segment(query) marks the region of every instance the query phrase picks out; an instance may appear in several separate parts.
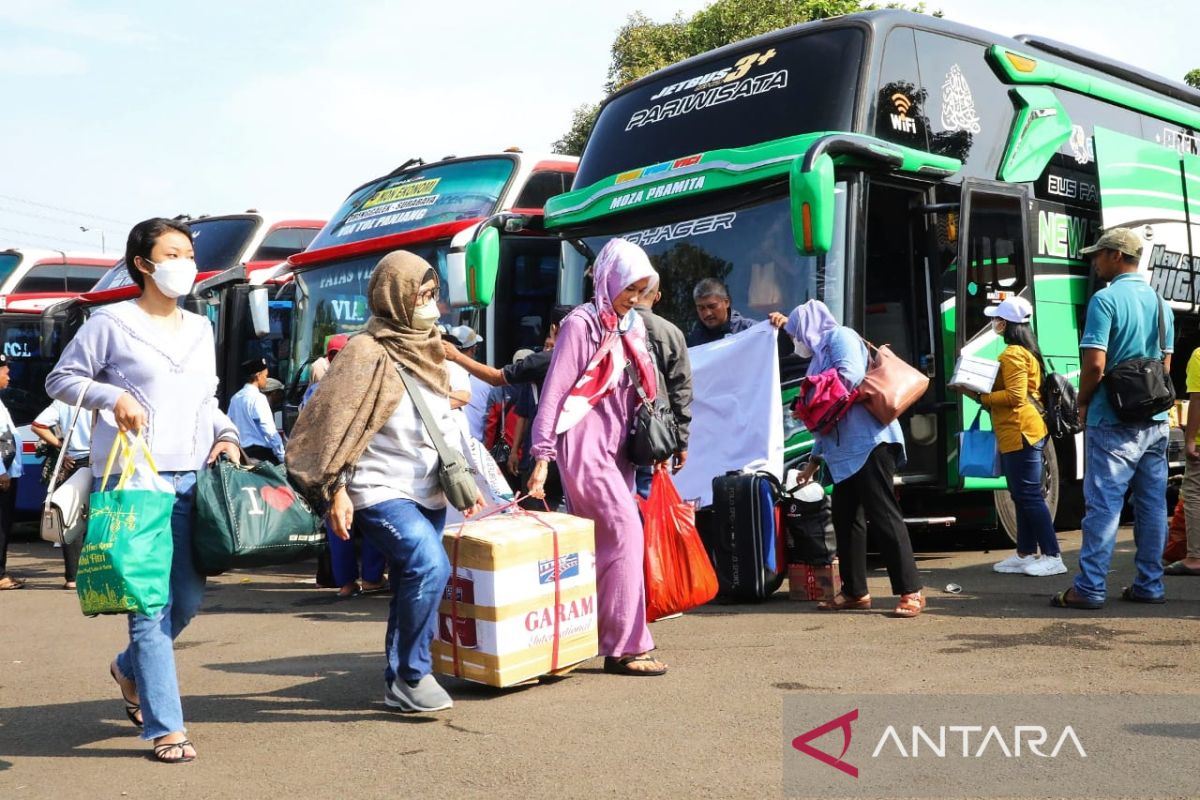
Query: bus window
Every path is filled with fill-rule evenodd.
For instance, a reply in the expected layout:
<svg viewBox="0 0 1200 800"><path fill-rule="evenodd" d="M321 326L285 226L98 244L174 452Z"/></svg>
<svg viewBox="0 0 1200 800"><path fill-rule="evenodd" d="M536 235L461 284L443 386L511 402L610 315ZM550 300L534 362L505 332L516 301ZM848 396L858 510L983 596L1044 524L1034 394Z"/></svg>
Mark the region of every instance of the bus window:
<svg viewBox="0 0 1200 800"><path fill-rule="evenodd" d="M549 198L570 190L574 174L567 172L558 172L545 171L532 174L513 204L513 208L528 209L542 209Z"/></svg>
<svg viewBox="0 0 1200 800"><path fill-rule="evenodd" d="M990 326L992 320L983 313L986 308L998 302L1005 296L1019 293L1027 286L1028 262L1024 239L1021 198L1014 194L997 194L975 192L970 195L969 223L967 228L965 286L963 301L965 317L964 342Z"/></svg>
<svg viewBox="0 0 1200 800"><path fill-rule="evenodd" d="M2 319L0 323L4 352L8 359L10 367L10 385L0 396L17 426L28 424L50 403L43 387L46 377L55 364L55 359L43 357L41 350L41 320L16 320Z"/></svg>
<svg viewBox="0 0 1200 800"><path fill-rule="evenodd" d="M985 50L982 45L927 31L916 31L916 44L924 91L927 95L926 113L930 128L930 151L960 159L963 163L961 175L988 177L995 175L1006 145L1014 111L1006 86L1000 82L985 60Z"/></svg>
<svg viewBox="0 0 1200 800"><path fill-rule="evenodd" d="M915 46L914 31L910 28L896 28L888 36L880 69L879 86L876 97L874 130L877 137L921 150L929 150L928 134L929 130L927 91L922 87Z"/></svg>
<svg viewBox="0 0 1200 800"><path fill-rule="evenodd" d="M291 227L276 229L267 234L249 261L284 261L290 256L305 250L318 233L318 229L308 228L295 228Z"/></svg>

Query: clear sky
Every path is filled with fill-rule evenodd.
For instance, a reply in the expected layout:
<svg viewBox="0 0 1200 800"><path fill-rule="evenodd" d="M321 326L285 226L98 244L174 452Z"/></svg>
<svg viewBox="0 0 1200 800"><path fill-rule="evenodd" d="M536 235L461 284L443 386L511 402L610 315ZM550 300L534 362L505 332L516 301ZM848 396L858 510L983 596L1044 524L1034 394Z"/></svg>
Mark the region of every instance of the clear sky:
<svg viewBox="0 0 1200 800"><path fill-rule="evenodd" d="M101 228L110 252L120 251L130 224L153 215L233 213L250 208L324 217L354 188L417 155L427 160L519 146L528 151L545 151L567 129L574 106L600 99L614 33L630 13L639 10L659 21L706 6L706 2L683 0L381 2L377 0L212 0L186 4L141 0L0 0L0 91L6 120L0 127L0 244L99 250ZM1177 80L1200 61L1193 44L1200 27L1200 2L1129 3L1110 0L945 0L926 4L953 19L1005 34L1039 33L1101 52Z"/></svg>

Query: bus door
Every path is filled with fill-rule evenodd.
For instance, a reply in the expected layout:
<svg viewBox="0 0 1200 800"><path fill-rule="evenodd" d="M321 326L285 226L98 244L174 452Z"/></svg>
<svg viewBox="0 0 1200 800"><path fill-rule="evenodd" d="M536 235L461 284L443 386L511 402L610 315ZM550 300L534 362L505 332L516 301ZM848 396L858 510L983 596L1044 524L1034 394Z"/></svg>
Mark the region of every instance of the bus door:
<svg viewBox="0 0 1200 800"><path fill-rule="evenodd" d="M937 337L933 268L925 253L928 236L926 214L919 212L928 198L928 190L868 177L866 188L866 244L863 258L865 279L853 290L862 291L861 298L853 298L850 303L863 309L861 328L867 340L877 345L889 345L897 355L929 376L931 380L929 391L901 420L906 444L907 464L901 471L900 482L907 484L928 484L936 482L940 476L938 447L942 426L938 404L944 382L938 379L939 361L935 358Z"/></svg>
<svg viewBox="0 0 1200 800"><path fill-rule="evenodd" d="M498 368L510 362L514 353L522 348L541 349L547 334L544 323L556 301L562 243L558 237L506 235L501 238L500 262L493 299L486 312L486 330L481 330L489 362ZM483 354L478 352L476 358L483 360Z"/></svg>

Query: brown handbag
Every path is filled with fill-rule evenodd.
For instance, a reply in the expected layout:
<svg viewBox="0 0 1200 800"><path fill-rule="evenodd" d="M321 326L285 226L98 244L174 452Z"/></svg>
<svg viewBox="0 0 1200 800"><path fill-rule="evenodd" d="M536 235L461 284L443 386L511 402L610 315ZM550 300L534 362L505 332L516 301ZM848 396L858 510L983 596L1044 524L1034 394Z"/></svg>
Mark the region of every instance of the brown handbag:
<svg viewBox="0 0 1200 800"><path fill-rule="evenodd" d="M896 355L887 345L877 347L864 340L869 352L868 365L864 379L858 388L859 400L875 418L885 425L890 424L913 405L926 391L930 382L928 377Z"/></svg>

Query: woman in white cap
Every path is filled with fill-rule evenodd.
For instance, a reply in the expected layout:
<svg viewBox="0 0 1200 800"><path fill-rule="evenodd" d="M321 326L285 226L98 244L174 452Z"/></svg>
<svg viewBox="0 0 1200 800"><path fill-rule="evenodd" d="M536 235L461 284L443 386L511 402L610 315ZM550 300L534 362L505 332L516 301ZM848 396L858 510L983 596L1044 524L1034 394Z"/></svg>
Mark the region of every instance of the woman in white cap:
<svg viewBox="0 0 1200 800"><path fill-rule="evenodd" d="M1029 323L1033 313L1031 303L1018 296L1012 296L985 310L985 315L993 318L993 329L1008 345L999 357L1000 369L991 393L980 394L958 387L952 387L972 397L991 413L1004 476L1015 506L1018 531L1016 553L993 566L999 573L1020 573L1033 576L1048 576L1066 573L1051 516L1042 493L1043 451L1047 443L1047 428L1039 410L1038 397L1044 373L1042 356Z"/></svg>

